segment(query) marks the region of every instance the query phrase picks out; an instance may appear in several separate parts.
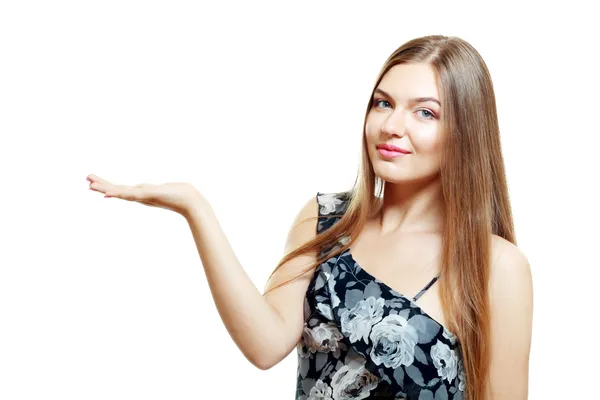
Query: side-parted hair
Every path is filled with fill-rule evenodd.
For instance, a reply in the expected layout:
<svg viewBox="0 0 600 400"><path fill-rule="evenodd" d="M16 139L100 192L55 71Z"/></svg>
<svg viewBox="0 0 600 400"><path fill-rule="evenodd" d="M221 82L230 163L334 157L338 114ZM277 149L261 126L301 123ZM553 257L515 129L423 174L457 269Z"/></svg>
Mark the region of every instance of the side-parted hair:
<svg viewBox="0 0 600 400"><path fill-rule="evenodd" d="M492 233L516 245L511 207L508 192L501 146L495 98L491 77L486 65L479 53L462 38L433 35L410 40L393 52L386 61L377 78L367 108L363 126L362 163L353 188L347 194L350 199L346 211L335 224L308 242L284 256L271 274L265 288L266 293L297 278L331 257L338 255L351 246L381 197L385 182L376 176L368 157L365 134L366 122L373 103L373 92L389 69L396 65L406 63L428 63L437 71L442 107L440 125L446 141L443 147L440 175L446 214L444 227L439 290L443 310L449 329L458 337L466 375L465 400L485 399L489 389L490 349L491 334L488 283L490 274ZM283 282L272 280L275 273L282 264L299 255L315 252L319 255L324 249L332 249L296 276ZM344 236L351 240L342 246L337 245Z"/></svg>

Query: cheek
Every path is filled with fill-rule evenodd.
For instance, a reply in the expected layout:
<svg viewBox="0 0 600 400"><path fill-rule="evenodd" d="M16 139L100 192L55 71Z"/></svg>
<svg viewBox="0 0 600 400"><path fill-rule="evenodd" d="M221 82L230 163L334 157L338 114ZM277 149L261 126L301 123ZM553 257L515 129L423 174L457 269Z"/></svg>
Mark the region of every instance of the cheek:
<svg viewBox="0 0 600 400"><path fill-rule="evenodd" d="M415 150L423 154L432 154L436 153L440 151L442 145L441 141L441 137L437 129L433 128L427 129L422 129L410 139L412 143L415 148Z"/></svg>
<svg viewBox="0 0 600 400"><path fill-rule="evenodd" d="M373 119L367 119L367 121L365 125L365 136L368 143L372 143L375 141L379 141L381 132L380 131L381 125L382 123Z"/></svg>
<svg viewBox="0 0 600 400"><path fill-rule="evenodd" d="M371 149L378 141L375 134L367 128L366 127L364 136L365 140L365 144L367 147L369 152Z"/></svg>
<svg viewBox="0 0 600 400"><path fill-rule="evenodd" d="M432 132L432 133L421 135L418 139L417 143L413 142L418 156L419 169L426 171L433 171L439 169L441 161L443 146L439 136L436 132Z"/></svg>
<svg viewBox="0 0 600 400"><path fill-rule="evenodd" d="M373 133L372 134L373 129L372 126L373 126L372 122L367 121L367 122L365 125L365 136L368 138L372 137Z"/></svg>

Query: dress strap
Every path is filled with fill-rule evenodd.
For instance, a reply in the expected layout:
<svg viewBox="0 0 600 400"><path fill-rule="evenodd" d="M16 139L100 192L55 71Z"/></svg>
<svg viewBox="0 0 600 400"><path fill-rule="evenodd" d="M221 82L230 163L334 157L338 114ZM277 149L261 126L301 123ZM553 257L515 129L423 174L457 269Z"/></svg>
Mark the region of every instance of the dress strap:
<svg viewBox="0 0 600 400"><path fill-rule="evenodd" d="M440 274L439 273L420 291L413 299L413 301L417 301L439 278Z"/></svg>

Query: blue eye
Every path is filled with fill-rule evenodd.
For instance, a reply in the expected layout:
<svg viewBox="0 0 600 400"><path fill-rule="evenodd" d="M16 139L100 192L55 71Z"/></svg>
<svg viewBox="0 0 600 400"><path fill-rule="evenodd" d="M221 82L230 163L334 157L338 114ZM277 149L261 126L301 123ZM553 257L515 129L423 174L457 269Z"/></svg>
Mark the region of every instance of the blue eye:
<svg viewBox="0 0 600 400"><path fill-rule="evenodd" d="M427 113L422 115L425 120L435 120L436 118L435 114L431 111L427 109L419 109L421 110L417 110L417 112ZM374 99L372 104L376 107L380 107L380 104L385 103L387 103L391 108L391 104L387 101L382 99ZM384 107L382 108L386 108L388 107Z"/></svg>
<svg viewBox="0 0 600 400"><path fill-rule="evenodd" d="M377 106L379 106L379 103L384 102L388 104L390 103L385 100L375 99L374 101L374 105Z"/></svg>
<svg viewBox="0 0 600 400"><path fill-rule="evenodd" d="M435 115L430 111L426 109L421 109L416 112L423 112L428 113L429 117L425 116L425 119L430 120L435 119Z"/></svg>

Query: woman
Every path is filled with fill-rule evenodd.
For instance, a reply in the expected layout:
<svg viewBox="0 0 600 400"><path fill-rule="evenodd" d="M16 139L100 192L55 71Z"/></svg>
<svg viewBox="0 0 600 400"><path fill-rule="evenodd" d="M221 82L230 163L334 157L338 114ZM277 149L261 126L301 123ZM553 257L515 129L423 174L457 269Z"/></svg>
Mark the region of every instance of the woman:
<svg viewBox="0 0 600 400"><path fill-rule="evenodd" d="M318 193L299 212L287 238L286 255L270 276L262 295L242 269L205 198L188 184L121 186L90 175L90 188L106 195L170 209L183 215L190 224L217 309L232 338L249 361L263 370L274 366L296 348L299 360L296 399L354 399L377 398L434 399L527 399L528 369L533 304L531 272L527 259L517 248L502 158L494 92L488 69L476 49L457 37L429 36L407 41L387 59L377 79L365 114L362 165L353 189L340 193Z"/></svg>

